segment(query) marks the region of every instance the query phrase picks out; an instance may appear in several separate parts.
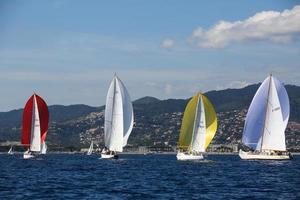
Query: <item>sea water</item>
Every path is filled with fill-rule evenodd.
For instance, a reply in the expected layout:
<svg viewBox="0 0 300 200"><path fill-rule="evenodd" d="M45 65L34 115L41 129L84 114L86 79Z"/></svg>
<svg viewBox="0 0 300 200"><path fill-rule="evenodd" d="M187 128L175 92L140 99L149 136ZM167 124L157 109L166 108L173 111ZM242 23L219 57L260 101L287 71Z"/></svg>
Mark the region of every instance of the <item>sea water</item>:
<svg viewBox="0 0 300 200"><path fill-rule="evenodd" d="M37 159L23 160L21 155L11 155L1 154L0 159L0 199L105 199L221 199L300 199L300 156L296 156L290 161L244 161L239 159L238 155L208 155L202 162L187 162L177 161L175 155L122 155L116 160L102 160L99 155L88 156L83 154L48 154Z"/></svg>

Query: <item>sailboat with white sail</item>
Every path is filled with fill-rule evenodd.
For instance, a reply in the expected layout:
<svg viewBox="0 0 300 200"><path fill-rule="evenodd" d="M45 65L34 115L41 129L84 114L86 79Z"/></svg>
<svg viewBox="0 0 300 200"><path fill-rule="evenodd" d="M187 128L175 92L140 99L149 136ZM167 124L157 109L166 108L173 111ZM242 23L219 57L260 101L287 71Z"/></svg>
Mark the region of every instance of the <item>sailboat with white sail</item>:
<svg viewBox="0 0 300 200"><path fill-rule="evenodd" d="M129 137L133 127L134 117L132 103L128 92L125 86L121 80L115 74L111 83L108 92L106 100L105 115L104 133L105 147L101 153L101 158L117 158L117 152L122 152L124 147L127 145L127 141Z"/></svg>
<svg viewBox="0 0 300 200"><path fill-rule="evenodd" d="M239 150L239 155L241 159L264 159L283 160L290 159L291 155L286 150L285 135L285 131L289 118L290 111L289 98L283 83L278 80L274 76L270 75L263 82L257 91L251 103L246 117L242 140L243 144L251 149L250 151Z"/></svg>
<svg viewBox="0 0 300 200"><path fill-rule="evenodd" d="M13 146L11 146L8 152L9 156L10 155L14 154L13 150Z"/></svg>
<svg viewBox="0 0 300 200"><path fill-rule="evenodd" d="M214 108L212 104L206 96L198 92L188 103L185 109L180 132L179 141L179 150L177 154L177 160L199 160L203 159L203 154L213 138L216 132L217 128L217 116Z"/></svg>
<svg viewBox="0 0 300 200"><path fill-rule="evenodd" d="M42 145L45 141L48 130L49 117L49 113L47 105L43 99L39 96L37 94L33 94L27 102L23 111L22 135L22 144L28 149L24 153L23 158L26 159L32 158L39 154L44 153L40 150L42 150Z"/></svg>
<svg viewBox="0 0 300 200"><path fill-rule="evenodd" d="M91 141L91 143L87 153L87 155L91 155L93 152L93 141Z"/></svg>

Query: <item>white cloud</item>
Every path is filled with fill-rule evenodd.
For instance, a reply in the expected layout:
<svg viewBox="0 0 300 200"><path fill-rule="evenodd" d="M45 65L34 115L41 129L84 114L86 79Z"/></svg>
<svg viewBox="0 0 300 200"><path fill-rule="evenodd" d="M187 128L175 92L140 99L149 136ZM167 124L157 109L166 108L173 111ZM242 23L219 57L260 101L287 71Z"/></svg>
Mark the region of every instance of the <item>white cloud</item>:
<svg viewBox="0 0 300 200"><path fill-rule="evenodd" d="M243 88L251 84L247 83L249 82L243 81L233 81L229 83L221 86L217 86L217 90L230 89L238 89Z"/></svg>
<svg viewBox="0 0 300 200"><path fill-rule="evenodd" d="M167 38L163 40L161 46L166 49L169 49L173 47L174 45L174 40L169 38Z"/></svg>
<svg viewBox="0 0 300 200"><path fill-rule="evenodd" d="M282 43L286 43L291 41L295 38L300 36L300 6L296 6L290 10L285 10L281 12L271 11L264 11L257 13L253 16L243 21L236 21L232 22L224 21L219 21L216 25L209 29L205 30L200 27L195 30L192 35L192 42L196 42L199 47L206 48L221 48L226 46L232 42L236 42L248 40L268 40L273 42Z"/></svg>
<svg viewBox="0 0 300 200"><path fill-rule="evenodd" d="M166 94L167 95L171 95L173 90L173 86L170 84L166 84L164 89Z"/></svg>

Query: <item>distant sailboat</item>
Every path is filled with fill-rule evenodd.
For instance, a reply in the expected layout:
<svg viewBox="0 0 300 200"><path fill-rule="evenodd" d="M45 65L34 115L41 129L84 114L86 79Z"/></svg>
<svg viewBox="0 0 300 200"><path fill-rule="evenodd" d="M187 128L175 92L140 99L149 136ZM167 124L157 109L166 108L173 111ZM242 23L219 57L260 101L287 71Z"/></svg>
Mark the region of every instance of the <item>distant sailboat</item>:
<svg viewBox="0 0 300 200"><path fill-rule="evenodd" d="M196 160L203 159L203 154L213 138L216 132L217 128L217 117L216 113L212 104L207 97L200 93L198 93L189 101L185 109L180 132L179 143L179 151L177 154L177 160Z"/></svg>
<svg viewBox="0 0 300 200"><path fill-rule="evenodd" d="M35 94L30 97L25 106L23 113L22 137L22 143L25 147L29 148L24 153L23 158L26 159L31 158L38 154L42 153L41 150L41 144L45 141L48 130L49 114L47 105L43 99L39 96Z"/></svg>
<svg viewBox="0 0 300 200"><path fill-rule="evenodd" d="M45 140L43 143L42 141L41 148L41 154L46 154L47 150L47 146Z"/></svg>
<svg viewBox="0 0 300 200"><path fill-rule="evenodd" d="M89 149L87 153L87 155L91 155L93 152L93 142L92 140L89 148Z"/></svg>
<svg viewBox="0 0 300 200"><path fill-rule="evenodd" d="M243 159L274 159L279 160L286 159L290 159L291 155L286 151L285 134L285 130L288 122L290 110L288 95L282 83L272 75L266 78L257 91L252 101L247 114L243 134L242 142L252 150L247 152L240 150L238 155Z"/></svg>
<svg viewBox="0 0 300 200"><path fill-rule="evenodd" d="M13 150L13 146L11 146L8 152L9 155L10 153L10 155L14 154Z"/></svg>
<svg viewBox="0 0 300 200"><path fill-rule="evenodd" d="M105 147L101 153L101 158L117 158L116 152L122 152L124 146L126 146L128 138L132 130L134 118L133 111L132 103L128 92L126 88L120 79L115 75L110 85L108 92L106 101L105 116L105 130L104 128L105 134L104 133L105 141Z"/></svg>

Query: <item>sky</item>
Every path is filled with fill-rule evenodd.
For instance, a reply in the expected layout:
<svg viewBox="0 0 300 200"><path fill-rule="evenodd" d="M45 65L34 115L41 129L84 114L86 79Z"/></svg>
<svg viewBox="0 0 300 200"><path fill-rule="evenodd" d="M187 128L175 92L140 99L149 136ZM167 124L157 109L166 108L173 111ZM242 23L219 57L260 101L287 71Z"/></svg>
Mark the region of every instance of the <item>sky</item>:
<svg viewBox="0 0 300 200"><path fill-rule="evenodd" d="M105 105L106 93L115 72L125 84L133 100L146 96L152 96L162 99L191 97L198 91L204 92L229 88L241 88L250 84L262 82L271 73L286 84L300 85L300 1L290 0L232 0L228 1L210 0L163 0L142 1L138 0L112 0L108 1L94 0L0 0L0 111L7 111L23 107L34 91L44 98L48 105L59 104L63 105L78 104L85 104L93 106Z"/></svg>

